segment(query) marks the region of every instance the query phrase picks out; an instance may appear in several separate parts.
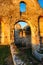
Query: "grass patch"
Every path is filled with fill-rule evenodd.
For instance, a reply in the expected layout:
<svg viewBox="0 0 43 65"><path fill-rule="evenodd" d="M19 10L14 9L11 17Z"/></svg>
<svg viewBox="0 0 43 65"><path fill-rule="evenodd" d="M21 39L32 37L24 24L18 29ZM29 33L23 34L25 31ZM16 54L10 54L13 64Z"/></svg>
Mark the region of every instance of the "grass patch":
<svg viewBox="0 0 43 65"><path fill-rule="evenodd" d="M5 58L9 56L10 54L10 47L8 46L0 46L0 65L5 65L4 62Z"/></svg>

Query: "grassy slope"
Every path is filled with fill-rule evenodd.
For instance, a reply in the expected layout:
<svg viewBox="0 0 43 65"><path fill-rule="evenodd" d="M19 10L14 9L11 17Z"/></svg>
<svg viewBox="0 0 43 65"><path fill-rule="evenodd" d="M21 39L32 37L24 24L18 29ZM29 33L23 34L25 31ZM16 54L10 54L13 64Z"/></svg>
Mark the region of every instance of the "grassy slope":
<svg viewBox="0 0 43 65"><path fill-rule="evenodd" d="M9 46L0 46L0 65L5 65L4 62L5 58L10 55L10 50Z"/></svg>

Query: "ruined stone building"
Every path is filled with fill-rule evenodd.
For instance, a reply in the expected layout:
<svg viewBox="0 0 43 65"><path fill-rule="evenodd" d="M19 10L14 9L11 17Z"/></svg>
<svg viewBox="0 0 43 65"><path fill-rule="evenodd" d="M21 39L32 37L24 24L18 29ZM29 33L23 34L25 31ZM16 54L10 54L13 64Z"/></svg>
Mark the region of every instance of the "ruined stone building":
<svg viewBox="0 0 43 65"><path fill-rule="evenodd" d="M43 9L41 8L39 2L38 4L38 0L0 0L0 45L11 45L9 44L14 43L14 32L15 24L19 22L20 21L24 21L25 22L30 26L31 30L31 41L32 49L32 53L37 57L39 57L37 58L41 60L43 58L43 54L39 53L38 54L39 49L43 50ZM20 11L20 4L23 3L26 5L26 9L23 13L23 11Z"/></svg>

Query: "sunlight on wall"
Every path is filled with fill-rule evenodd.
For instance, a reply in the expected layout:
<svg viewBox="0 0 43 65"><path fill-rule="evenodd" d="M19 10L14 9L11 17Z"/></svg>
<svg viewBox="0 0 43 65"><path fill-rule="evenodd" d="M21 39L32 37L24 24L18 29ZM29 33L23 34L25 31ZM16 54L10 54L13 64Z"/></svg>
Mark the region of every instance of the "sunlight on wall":
<svg viewBox="0 0 43 65"><path fill-rule="evenodd" d="M39 22L40 28L40 35L43 36L43 17L42 18L41 17L39 21L41 22Z"/></svg>

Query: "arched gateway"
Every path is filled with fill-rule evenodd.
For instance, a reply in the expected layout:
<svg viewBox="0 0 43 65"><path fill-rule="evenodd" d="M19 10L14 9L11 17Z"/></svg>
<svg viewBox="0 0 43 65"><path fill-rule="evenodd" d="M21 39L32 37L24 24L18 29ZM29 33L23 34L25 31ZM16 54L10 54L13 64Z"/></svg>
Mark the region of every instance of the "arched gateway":
<svg viewBox="0 0 43 65"><path fill-rule="evenodd" d="M38 20L40 16L43 16L43 9L40 6L38 2L38 0L23 0L23 1L22 0L8 0L6 1L6 0L0 0L0 45L8 45L8 44L11 45L11 43L14 43L14 24L17 23L20 20L26 21L29 25L31 29L31 43L32 43L32 52L39 59L41 60L43 58L43 54L39 53L38 51L40 47L39 26L38 26ZM26 5L26 8L25 11L20 11L20 3L24 3ZM43 17L41 18L43 20ZM42 34L42 37L43 37L43 34ZM40 20L39 20L40 21ZM42 22L43 23L43 22ZM42 27L41 27L42 28ZM42 29L41 30L42 30ZM43 33L43 32L42 32ZM43 44L42 45L43 45Z"/></svg>

